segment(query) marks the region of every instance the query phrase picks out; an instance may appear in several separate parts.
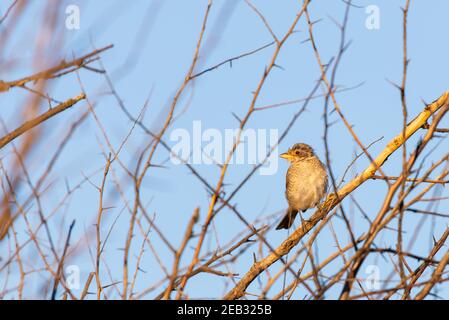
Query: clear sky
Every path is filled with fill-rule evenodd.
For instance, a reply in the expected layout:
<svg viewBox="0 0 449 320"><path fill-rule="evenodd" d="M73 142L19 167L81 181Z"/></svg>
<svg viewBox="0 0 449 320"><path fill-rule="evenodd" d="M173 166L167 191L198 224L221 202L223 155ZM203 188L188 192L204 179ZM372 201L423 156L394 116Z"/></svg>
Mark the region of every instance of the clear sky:
<svg viewBox="0 0 449 320"><path fill-rule="evenodd" d="M160 128L174 93L182 82L191 62L207 2L202 0L180 1L134 0L130 1L100 0L94 1L72 0L66 2L80 7L81 21L80 30L66 30L63 17L58 27L65 38L60 58L70 58L113 43L114 48L102 54L102 61L126 107L136 117L148 97L149 103L143 122L154 130ZM375 156L402 127L402 113L399 92L390 82L400 83L402 75L402 0L357 0L350 11L346 37L351 43L338 68L337 85L349 89L336 95L342 110L365 146L382 137L370 150ZM172 146L176 143L168 139L173 129L192 131L194 121L201 121L202 129L235 129L239 125L233 115L244 116L265 66L269 64L274 47L269 47L256 53L220 67L199 77L185 92L176 111L177 119L164 139ZM410 9L408 53L410 60L407 87L407 97L410 119L423 109L423 101L431 102L448 89L447 39L449 2L442 0L422 1L412 0ZM155 159L164 168L151 168L144 180L142 198L156 223L174 245L178 246L194 208L200 206L200 222L204 221L210 198L204 187L184 166L171 163L167 152L161 147ZM227 59L258 48L273 41L259 16L242 0L217 0L213 3L196 72ZM278 65L269 76L255 106L264 106L307 97L320 74L308 37L307 26L302 18L297 32L288 40L279 57ZM48 211L61 201L67 180L73 186L85 176L101 170L91 178L97 186L101 181L105 161L99 145L105 146L105 140L94 119L90 118L82 126L68 146L51 175L54 184L47 203ZM232 201L248 221L285 210L284 186L287 163L279 158L278 169L273 175L256 174ZM87 92L91 96L102 124L116 150L133 126L108 92L103 76L85 70L79 73ZM314 27L317 45L325 62L337 54L341 35L334 21L342 22L346 4L342 1L314 1L309 8L312 19L319 20ZM129 217L110 180L104 206L114 206L106 212L104 233L119 215L104 255L114 280L121 280L122 258ZM92 231L98 205L98 191L88 183L80 188L66 204L66 213L56 216L52 228L67 228L72 218L77 220L73 239L80 239L85 232ZM282 152L298 141L313 145L318 156L324 160L323 128L323 99L313 99L278 148ZM330 129L330 148L333 169L338 182L359 149L336 113L331 113L330 122L337 121ZM253 0L254 4L266 18L278 36L285 34L300 8L300 1L286 0L277 1ZM283 131L302 103L295 103L254 113L246 128ZM45 128L49 143L34 149L32 166L41 171L38 162L49 154L60 136L78 114L76 108L52 120ZM385 182L368 181L353 194L371 218L375 216L386 191ZM187 289L191 297L221 297L226 290L220 278L203 275L189 281ZM225 243L246 228L230 210L222 210L213 221L221 242ZM26 44L20 39L2 55L13 55L24 67L12 74L0 69L0 79L14 79L28 73L31 53L26 51ZM121 161L135 169L137 151L150 140L141 129L135 128L121 155ZM137 290L148 287L163 275L153 255L148 251L140 267L146 272L139 275ZM81 93L75 74L51 87L51 95L60 101ZM252 168L252 164L234 164L227 170L225 191L230 192ZM20 24L21 32L32 41L39 36L32 16L42 10L41 1L35 1L25 14L30 18ZM0 95L3 120L13 119L14 104L23 101L23 91ZM431 243L431 218L423 222L424 231L410 250L418 254L427 252ZM336 250L332 234L328 230L317 239L318 256L323 259ZM81 267L83 284L93 265L86 248L78 244L85 251L69 262ZM378 6L380 15L380 29L369 30L365 25L368 15L364 9L370 5ZM368 225L360 212L347 204L357 237L367 230ZM215 186L218 178L219 166L195 163L195 168ZM384 169L389 176L400 172L401 155L399 151L389 159ZM151 241L171 269L172 256L155 235ZM252 251L233 268L234 273L245 274L252 262ZM422 216L410 214L405 220L410 234L405 235L406 244ZM389 257L366 262L378 265L385 279L391 268ZM350 171L346 181L367 166L368 160L362 156ZM274 247L284 239L287 233L272 231L266 237ZM395 233L386 233L376 244L394 247ZM341 243L349 243L340 218L334 218L334 226L341 234ZM435 153L435 159L449 148L445 139ZM131 257L137 255L141 242L141 236L136 238ZM442 223L435 226L434 233L437 239L447 225ZM441 201L437 212L449 212L449 202ZM189 263L193 249L189 247L183 263ZM418 133L408 145L412 148L423 133ZM212 238L204 247L213 249L216 245ZM123 177L123 171L115 164L118 177ZM124 192L132 200L132 187ZM438 293L448 298L448 290ZM304 290L294 297L303 298ZM38 295L37 287L29 293ZM159 290L145 297L153 298ZM339 294L338 285L332 294Z"/></svg>

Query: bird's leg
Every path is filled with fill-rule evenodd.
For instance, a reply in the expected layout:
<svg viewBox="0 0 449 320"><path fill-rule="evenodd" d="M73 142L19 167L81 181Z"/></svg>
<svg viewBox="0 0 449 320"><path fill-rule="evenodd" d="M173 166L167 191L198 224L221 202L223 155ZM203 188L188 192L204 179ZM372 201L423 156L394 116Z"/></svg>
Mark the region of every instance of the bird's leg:
<svg viewBox="0 0 449 320"><path fill-rule="evenodd" d="M304 234L305 232L305 222L308 222L308 220L305 220L302 215L302 212L305 212L300 210L298 212L301 220L301 224L303 231Z"/></svg>

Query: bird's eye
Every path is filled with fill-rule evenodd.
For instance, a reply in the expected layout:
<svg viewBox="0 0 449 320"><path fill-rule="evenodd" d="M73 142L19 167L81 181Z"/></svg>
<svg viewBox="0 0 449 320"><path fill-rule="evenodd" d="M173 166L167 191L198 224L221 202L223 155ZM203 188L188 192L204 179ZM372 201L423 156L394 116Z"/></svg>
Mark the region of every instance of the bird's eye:
<svg viewBox="0 0 449 320"><path fill-rule="evenodd" d="M301 153L298 151L295 152L297 156L298 155Z"/></svg>

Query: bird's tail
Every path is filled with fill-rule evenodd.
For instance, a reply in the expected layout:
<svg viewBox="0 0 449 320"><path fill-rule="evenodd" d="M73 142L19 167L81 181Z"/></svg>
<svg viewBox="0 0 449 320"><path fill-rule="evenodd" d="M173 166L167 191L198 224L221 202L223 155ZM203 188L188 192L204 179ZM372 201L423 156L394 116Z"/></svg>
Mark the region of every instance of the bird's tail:
<svg viewBox="0 0 449 320"><path fill-rule="evenodd" d="M298 212L299 211L289 208L281 221L276 228L276 230L287 229L289 229L292 225Z"/></svg>

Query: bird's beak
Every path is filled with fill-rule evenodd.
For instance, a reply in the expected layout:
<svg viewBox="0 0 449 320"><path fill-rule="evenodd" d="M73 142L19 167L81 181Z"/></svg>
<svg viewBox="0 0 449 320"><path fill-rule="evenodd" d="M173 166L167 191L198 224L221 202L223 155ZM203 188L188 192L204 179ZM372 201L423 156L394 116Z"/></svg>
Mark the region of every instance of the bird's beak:
<svg viewBox="0 0 449 320"><path fill-rule="evenodd" d="M283 153L279 156L282 158L287 159L287 160L291 158L291 155L287 152Z"/></svg>

